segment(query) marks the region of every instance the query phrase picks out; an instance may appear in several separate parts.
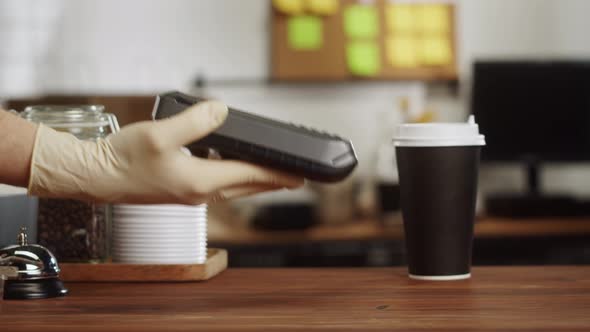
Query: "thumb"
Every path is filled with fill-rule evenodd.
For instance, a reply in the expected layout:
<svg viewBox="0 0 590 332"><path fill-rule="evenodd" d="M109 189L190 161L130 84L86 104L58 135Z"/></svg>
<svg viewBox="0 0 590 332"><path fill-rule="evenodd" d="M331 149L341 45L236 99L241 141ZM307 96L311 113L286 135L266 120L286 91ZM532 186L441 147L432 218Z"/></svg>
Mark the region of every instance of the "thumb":
<svg viewBox="0 0 590 332"><path fill-rule="evenodd" d="M228 113L227 106L221 102L217 101L205 101L192 106L181 113L172 117L165 119L156 121L154 125L155 130L162 136L165 145L173 147L178 147L186 145L195 141L209 134L222 125L226 118Z"/></svg>

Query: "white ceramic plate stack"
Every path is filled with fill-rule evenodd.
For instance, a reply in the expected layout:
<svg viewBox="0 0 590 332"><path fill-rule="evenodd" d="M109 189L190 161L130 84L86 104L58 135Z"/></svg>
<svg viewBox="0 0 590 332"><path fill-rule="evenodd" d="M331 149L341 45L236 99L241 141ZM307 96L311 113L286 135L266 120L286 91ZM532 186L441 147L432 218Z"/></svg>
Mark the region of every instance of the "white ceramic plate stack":
<svg viewBox="0 0 590 332"><path fill-rule="evenodd" d="M207 257L207 204L194 206L176 205L114 205L113 210L113 241L112 251L113 261L119 263L146 264L204 264Z"/></svg>

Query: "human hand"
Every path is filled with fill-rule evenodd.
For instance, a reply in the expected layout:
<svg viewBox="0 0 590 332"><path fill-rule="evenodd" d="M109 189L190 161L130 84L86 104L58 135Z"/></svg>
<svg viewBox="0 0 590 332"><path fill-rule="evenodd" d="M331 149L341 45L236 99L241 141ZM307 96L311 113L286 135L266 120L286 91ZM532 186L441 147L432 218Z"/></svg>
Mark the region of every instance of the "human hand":
<svg viewBox="0 0 590 332"><path fill-rule="evenodd" d="M202 138L220 126L227 116L227 107L219 102L202 102L174 117L154 122L141 122L125 127L119 132L94 142L80 141L70 134L58 132L42 125L39 126L32 158L29 187L29 194L45 197L58 197L107 202L156 204L165 203L197 204L224 200L267 191L299 187L304 183L302 178L239 161L202 159L188 155L181 151L181 147Z"/></svg>

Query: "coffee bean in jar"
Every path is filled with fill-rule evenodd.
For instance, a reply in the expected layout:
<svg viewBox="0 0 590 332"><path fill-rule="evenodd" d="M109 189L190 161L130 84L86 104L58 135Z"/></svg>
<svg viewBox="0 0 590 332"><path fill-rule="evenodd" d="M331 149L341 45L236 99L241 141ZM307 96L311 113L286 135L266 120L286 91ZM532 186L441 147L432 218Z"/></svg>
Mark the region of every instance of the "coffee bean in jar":
<svg viewBox="0 0 590 332"><path fill-rule="evenodd" d="M110 205L66 199L50 199L40 198L38 210L38 242L53 252L57 259L62 262L102 262L109 259L111 210ZM29 106L21 113L22 117L30 121L44 124L56 130L70 133L82 140L96 140L120 130L115 115L103 112L104 107L100 105L85 105L75 106L47 105L45 106Z"/></svg>
<svg viewBox="0 0 590 332"><path fill-rule="evenodd" d="M53 252L58 260L64 262L76 262L80 261L95 262L100 262L107 258L108 250L108 231L107 218L109 211L107 204L97 204L71 200L49 199L39 199L37 227L38 227L38 243Z"/></svg>

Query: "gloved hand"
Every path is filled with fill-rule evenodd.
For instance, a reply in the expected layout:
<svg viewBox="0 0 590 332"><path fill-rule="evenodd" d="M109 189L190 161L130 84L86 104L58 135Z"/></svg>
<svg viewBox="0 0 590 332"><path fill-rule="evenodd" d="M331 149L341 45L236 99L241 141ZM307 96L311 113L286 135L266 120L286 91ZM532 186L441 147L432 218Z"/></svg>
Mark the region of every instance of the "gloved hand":
<svg viewBox="0 0 590 332"><path fill-rule="evenodd" d="M295 188L303 185L303 179L240 161L210 160L190 156L181 151L181 147L205 136L220 126L227 116L227 107L219 102L202 102L174 117L154 122L141 122L124 127L121 131L95 142L79 140L70 134L56 131L43 125L38 127L32 158L28 190L30 194L42 197L69 198L102 202L139 203L166 203L197 204L228 199L260 192L285 188Z"/></svg>

